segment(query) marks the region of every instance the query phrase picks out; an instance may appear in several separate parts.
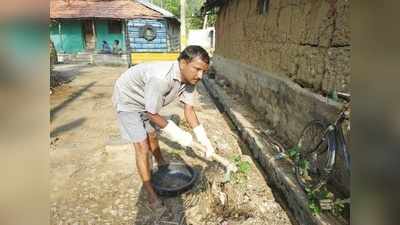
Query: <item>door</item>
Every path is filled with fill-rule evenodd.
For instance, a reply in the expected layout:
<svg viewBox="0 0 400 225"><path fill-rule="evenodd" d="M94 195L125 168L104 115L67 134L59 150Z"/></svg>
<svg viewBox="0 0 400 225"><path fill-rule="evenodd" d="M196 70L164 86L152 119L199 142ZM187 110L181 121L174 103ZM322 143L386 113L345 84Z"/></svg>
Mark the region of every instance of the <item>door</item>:
<svg viewBox="0 0 400 225"><path fill-rule="evenodd" d="M94 50L95 48L95 34L94 21L92 20L86 20L88 21L84 21L84 28L85 45L87 50Z"/></svg>

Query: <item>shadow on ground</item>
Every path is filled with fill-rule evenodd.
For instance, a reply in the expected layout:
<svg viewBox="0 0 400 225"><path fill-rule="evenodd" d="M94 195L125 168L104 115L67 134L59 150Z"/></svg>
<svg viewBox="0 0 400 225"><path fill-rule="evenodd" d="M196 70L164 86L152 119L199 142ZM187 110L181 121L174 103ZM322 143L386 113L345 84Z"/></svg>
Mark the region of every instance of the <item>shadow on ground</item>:
<svg viewBox="0 0 400 225"><path fill-rule="evenodd" d="M98 82L92 82L72 94L71 95L70 97L55 107L51 109L50 114L50 121L53 121L56 117L57 113L67 106L72 102L78 98L80 96L86 91L96 84Z"/></svg>
<svg viewBox="0 0 400 225"><path fill-rule="evenodd" d="M69 131L82 125L86 120L86 118L80 118L73 121L63 125L56 128L50 132L50 136L51 138L55 137L64 132Z"/></svg>

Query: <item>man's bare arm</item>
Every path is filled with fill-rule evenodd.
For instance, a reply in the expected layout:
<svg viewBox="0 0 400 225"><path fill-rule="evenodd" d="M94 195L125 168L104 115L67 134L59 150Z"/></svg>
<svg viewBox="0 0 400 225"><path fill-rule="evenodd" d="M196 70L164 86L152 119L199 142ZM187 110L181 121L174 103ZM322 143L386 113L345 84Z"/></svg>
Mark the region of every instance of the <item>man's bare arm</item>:
<svg viewBox="0 0 400 225"><path fill-rule="evenodd" d="M154 114L147 112L147 114L148 116L151 121L162 129L166 127L168 122L167 121L166 119L157 113L158 114Z"/></svg>
<svg viewBox="0 0 400 225"><path fill-rule="evenodd" d="M199 126L199 122L195 112L193 106L186 104L184 104L184 113L185 117L189 124L191 128L195 128L195 127Z"/></svg>
<svg viewBox="0 0 400 225"><path fill-rule="evenodd" d="M193 106L186 104L184 106L184 114L186 119L191 127L192 128L197 127L199 124L197 117L193 108ZM161 128L164 128L167 124L168 123L166 119L157 113L158 114L154 114L147 112L147 114L150 120L154 123Z"/></svg>

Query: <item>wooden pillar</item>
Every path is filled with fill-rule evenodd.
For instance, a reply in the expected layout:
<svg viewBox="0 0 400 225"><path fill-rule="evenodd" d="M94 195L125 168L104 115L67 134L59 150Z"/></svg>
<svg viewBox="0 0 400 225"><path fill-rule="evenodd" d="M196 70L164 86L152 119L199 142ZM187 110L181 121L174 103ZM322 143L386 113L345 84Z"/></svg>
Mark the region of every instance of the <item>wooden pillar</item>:
<svg viewBox="0 0 400 225"><path fill-rule="evenodd" d="M203 29L206 29L207 28L207 24L208 20L207 22L208 18L208 14L206 14L204 18L203 25Z"/></svg>
<svg viewBox="0 0 400 225"><path fill-rule="evenodd" d="M129 37L128 28L128 19L125 19L123 24L124 35L125 43L126 55L127 53L128 67L132 66L131 65L131 50Z"/></svg>
<svg viewBox="0 0 400 225"><path fill-rule="evenodd" d="M185 48L187 43L186 36L186 27L185 16L186 0L180 0L181 6L180 10L181 18L180 31L180 35L181 51Z"/></svg>
<svg viewBox="0 0 400 225"><path fill-rule="evenodd" d="M60 40L61 49L64 54L63 43L62 30L61 21L58 21L58 29Z"/></svg>
<svg viewBox="0 0 400 225"><path fill-rule="evenodd" d="M95 24L95 20L93 17L92 24L93 37L94 41L94 50L96 50L96 40L97 42L96 37L96 33Z"/></svg>

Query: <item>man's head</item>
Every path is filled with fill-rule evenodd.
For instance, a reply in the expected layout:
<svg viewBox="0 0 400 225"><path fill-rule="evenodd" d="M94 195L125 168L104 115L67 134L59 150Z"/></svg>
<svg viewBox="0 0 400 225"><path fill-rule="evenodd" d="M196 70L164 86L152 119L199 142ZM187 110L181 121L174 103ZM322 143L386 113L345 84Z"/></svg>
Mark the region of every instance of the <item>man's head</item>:
<svg viewBox="0 0 400 225"><path fill-rule="evenodd" d="M183 82L191 84L195 84L202 79L203 75L208 69L210 59L208 54L206 50L199 46L192 45L185 48L180 54L178 58L180 70L182 76Z"/></svg>

